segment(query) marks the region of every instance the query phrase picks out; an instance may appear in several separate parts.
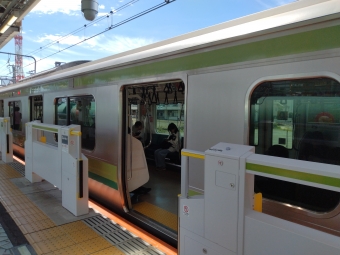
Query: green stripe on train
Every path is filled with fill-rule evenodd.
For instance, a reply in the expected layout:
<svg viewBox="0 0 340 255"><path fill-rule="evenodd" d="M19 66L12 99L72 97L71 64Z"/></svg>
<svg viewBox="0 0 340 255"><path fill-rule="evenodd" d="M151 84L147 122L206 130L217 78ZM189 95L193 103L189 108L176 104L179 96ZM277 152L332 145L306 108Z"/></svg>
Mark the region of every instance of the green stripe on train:
<svg viewBox="0 0 340 255"><path fill-rule="evenodd" d="M340 179L336 178L313 174L308 173L304 173L296 171L279 168L249 163L246 163L246 169L248 170L279 176L299 180L315 183L331 186L339 188L340 186Z"/></svg>
<svg viewBox="0 0 340 255"><path fill-rule="evenodd" d="M103 84L114 81L148 76L181 71L190 70L209 67L270 58L303 53L332 49L340 47L340 26L334 26L332 27L324 28L270 39L249 43L191 55L132 67L123 69L105 71L79 76L74 79L74 87L79 87Z"/></svg>
<svg viewBox="0 0 340 255"><path fill-rule="evenodd" d="M103 161L91 158L88 158L89 177L100 182L101 182L106 185L115 189L118 189L117 171L117 167L115 165L109 164Z"/></svg>
<svg viewBox="0 0 340 255"><path fill-rule="evenodd" d="M89 172L89 178L93 179L108 186L117 190L118 190L118 184L115 182L107 179L103 177L98 175L91 172Z"/></svg>

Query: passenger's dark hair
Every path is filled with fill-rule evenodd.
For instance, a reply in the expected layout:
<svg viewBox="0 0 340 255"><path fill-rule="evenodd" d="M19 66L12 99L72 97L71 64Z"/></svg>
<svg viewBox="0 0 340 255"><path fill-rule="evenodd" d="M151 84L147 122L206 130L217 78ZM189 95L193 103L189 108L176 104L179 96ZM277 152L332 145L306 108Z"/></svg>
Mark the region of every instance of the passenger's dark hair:
<svg viewBox="0 0 340 255"><path fill-rule="evenodd" d="M135 124L136 127L138 127L142 126L142 122L140 121L136 121Z"/></svg>
<svg viewBox="0 0 340 255"><path fill-rule="evenodd" d="M168 126L168 132L172 132L171 131L173 128L175 130L175 134L176 133L179 131L177 127L174 123L170 123Z"/></svg>
<svg viewBox="0 0 340 255"><path fill-rule="evenodd" d="M289 152L287 148L281 145L272 145L265 153L265 155L280 157L285 158L289 158Z"/></svg>

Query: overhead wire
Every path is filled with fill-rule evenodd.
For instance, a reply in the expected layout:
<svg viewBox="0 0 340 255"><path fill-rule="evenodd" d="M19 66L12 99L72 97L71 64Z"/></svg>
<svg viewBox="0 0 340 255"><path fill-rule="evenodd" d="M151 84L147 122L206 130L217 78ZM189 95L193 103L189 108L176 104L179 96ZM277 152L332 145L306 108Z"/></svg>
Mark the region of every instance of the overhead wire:
<svg viewBox="0 0 340 255"><path fill-rule="evenodd" d="M73 35L78 33L95 24L105 19L110 15L112 16L118 12L126 8L139 1L140 0L132 0L127 3L119 7L113 11L113 10L109 13L98 18L92 21L73 31L41 47L28 53L27 55L33 54L42 50L49 48L49 47L66 39Z"/></svg>
<svg viewBox="0 0 340 255"><path fill-rule="evenodd" d="M131 17L130 17L107 28L105 30L94 35L82 40L67 47L58 51L36 61L38 62L60 53L73 47L78 45L95 37L105 33L124 24L142 16L143 16L164 6L177 0L170 0L154 6L137 14L136 14ZM34 63L31 63L27 65L23 67L26 67L31 65Z"/></svg>
<svg viewBox="0 0 340 255"><path fill-rule="evenodd" d="M61 41L65 40L71 36L76 34L82 31L83 29L85 33L85 29L94 25L105 19L111 15L111 17L118 12L126 8L139 1L140 0L132 0L114 10L112 10L108 13L92 21L73 31L63 36L62 36L55 40L39 48L28 53L27 55L31 55L35 53L40 53L40 59L42 59L41 55L43 50L45 50L56 44L58 45L58 49L59 49L60 43ZM8 63L4 65L0 68L1 71L7 65L8 67ZM8 75L13 73L14 72L10 72ZM85 38L85 34L84 32L84 36Z"/></svg>
<svg viewBox="0 0 340 255"><path fill-rule="evenodd" d="M165 0L165 1L152 7L132 16L122 21L115 24L113 24L107 28L103 31L82 40L67 47L49 55L38 60L35 62L39 62L62 52L80 44L89 40L95 37L105 33L111 30L131 21L145 15L173 2L177 0ZM38 51L41 53L43 49L44 49L48 48L54 44L59 43L75 33L77 33L86 28L88 24L93 25L98 22L104 19L110 17L107 15L112 15L116 13L121 10L126 8L139 0L133 0L116 9L114 12L112 11L105 16L103 16L87 24L83 27L73 31L62 37L60 38L64 38L62 40L58 39L40 48L29 53L27 54L29 55ZM23 67L24 68L29 66L33 64L34 63L31 63ZM10 72L10 73L6 75L9 75L13 72Z"/></svg>

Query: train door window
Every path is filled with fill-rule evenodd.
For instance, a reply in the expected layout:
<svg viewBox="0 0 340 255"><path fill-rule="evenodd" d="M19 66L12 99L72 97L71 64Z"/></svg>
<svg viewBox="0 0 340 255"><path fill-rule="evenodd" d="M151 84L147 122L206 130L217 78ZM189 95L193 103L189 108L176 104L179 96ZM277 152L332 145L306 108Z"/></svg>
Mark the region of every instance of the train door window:
<svg viewBox="0 0 340 255"><path fill-rule="evenodd" d="M65 97L63 98L57 98L55 101L55 124L58 125L69 125L68 119L69 119L68 100L69 99Z"/></svg>
<svg viewBox="0 0 340 255"><path fill-rule="evenodd" d="M30 121L37 120L43 121L43 100L42 96L33 96L31 97L30 98Z"/></svg>
<svg viewBox="0 0 340 255"><path fill-rule="evenodd" d="M78 96L76 97L68 97L60 98L56 99L55 110L55 121L56 125L69 125L73 124L77 125L81 125L82 137L82 149L93 150L95 146L95 113L96 109L95 100L93 96Z"/></svg>
<svg viewBox="0 0 340 255"><path fill-rule="evenodd" d="M249 144L255 146L255 152L261 154L331 164L340 165L340 83L332 79L326 78L315 78L311 79L291 80L265 82L256 87L251 96L250 103L250 127ZM272 179L263 177L255 177L255 183L256 191L263 192L263 197L318 212L329 212L340 203L340 193Z"/></svg>
<svg viewBox="0 0 340 255"><path fill-rule="evenodd" d="M16 131L22 131L22 114L21 109L22 109L21 105L21 101L13 101L9 102L9 113L11 124L12 129Z"/></svg>
<svg viewBox="0 0 340 255"><path fill-rule="evenodd" d="M93 150L95 146L95 100L93 96L79 96L75 97L69 97L70 119L70 124L74 124L81 125L82 133L82 146L84 149Z"/></svg>
<svg viewBox="0 0 340 255"><path fill-rule="evenodd" d="M0 100L0 117L4 117L4 100Z"/></svg>

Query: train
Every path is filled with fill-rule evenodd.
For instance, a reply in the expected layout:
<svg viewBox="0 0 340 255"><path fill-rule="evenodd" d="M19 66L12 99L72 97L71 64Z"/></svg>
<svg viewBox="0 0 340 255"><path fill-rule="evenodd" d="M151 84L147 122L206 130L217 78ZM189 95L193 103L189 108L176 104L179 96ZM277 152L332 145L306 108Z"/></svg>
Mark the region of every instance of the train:
<svg viewBox="0 0 340 255"><path fill-rule="evenodd" d="M180 191L181 160L179 154L167 159L166 171L157 171L153 158L154 151L168 135L167 127L171 123L176 124L181 135L181 147L202 152L220 142L255 146L255 153L330 164L340 166L340 0L302 0L226 22L163 41L94 61L82 62L70 67L31 76L20 82L0 89L0 112L2 116L11 117L15 153L24 157L25 123L36 120L51 124L60 125L79 124L82 129L82 151L89 160L89 190L90 198L172 245L177 247L178 233L177 220L178 216L177 197ZM340 194L336 192L260 177L256 177L254 191L263 193L263 212L277 217L335 235L340 237ZM133 160L130 129L137 120L143 123L142 145L148 174L139 185L152 189L144 195L129 188L132 179L141 177L130 169ZM203 165L199 159L189 158L190 195L204 194ZM57 147L54 134L46 134L46 142Z"/></svg>

